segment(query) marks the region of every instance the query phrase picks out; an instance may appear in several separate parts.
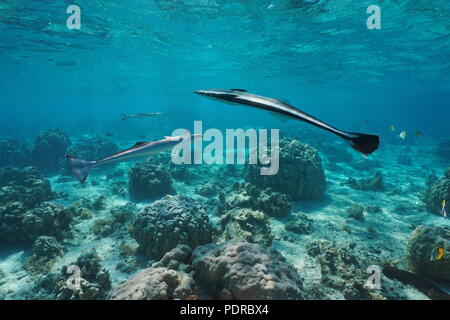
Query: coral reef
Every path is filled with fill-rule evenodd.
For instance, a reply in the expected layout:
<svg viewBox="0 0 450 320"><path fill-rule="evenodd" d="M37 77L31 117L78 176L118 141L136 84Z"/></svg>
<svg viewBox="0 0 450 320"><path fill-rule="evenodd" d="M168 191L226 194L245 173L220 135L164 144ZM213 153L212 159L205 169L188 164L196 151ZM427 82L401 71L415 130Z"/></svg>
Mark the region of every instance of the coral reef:
<svg viewBox="0 0 450 320"><path fill-rule="evenodd" d="M210 242L212 233L207 211L198 202L193 199L182 196L166 196L166 197L153 203L142 210L135 218L133 222L133 227L131 231L133 237L139 243L141 251L151 258L159 259L167 252L174 248L179 244L185 244L193 247Z"/></svg>
<svg viewBox="0 0 450 320"><path fill-rule="evenodd" d="M429 185L427 189L424 192L422 196L422 200L426 205L427 210L433 213L437 214L441 214L443 200L446 200L446 204L450 204L450 168L448 168L445 173L444 177L439 178Z"/></svg>
<svg viewBox="0 0 450 320"><path fill-rule="evenodd" d="M245 208L235 208L222 216L221 221L222 229L224 230L221 236L221 241L224 242L232 239L241 240L245 240L249 242L261 244L265 246L269 246L272 244L273 236L266 216L263 212Z"/></svg>
<svg viewBox="0 0 450 320"><path fill-rule="evenodd" d="M47 131L43 131L39 133L35 140L35 145L32 151L32 156L33 164L45 173L57 172L62 166L68 148L71 142L67 134L64 133L57 129L52 129Z"/></svg>
<svg viewBox="0 0 450 320"><path fill-rule="evenodd" d="M333 288L342 293L345 299L349 300L364 299L370 299L370 294L368 289L363 286L368 276L364 273L365 269L354 253L353 255L351 248L337 245L336 243L326 240L314 240L306 243L306 248L309 255L315 258L320 265L321 269L321 283L326 287Z"/></svg>
<svg viewBox="0 0 450 320"><path fill-rule="evenodd" d="M43 273L48 272L53 264L55 258L64 254L64 248L59 243L56 238L47 236L39 236L33 244L32 249L32 255L26 262L25 267L28 271L36 273Z"/></svg>
<svg viewBox="0 0 450 320"><path fill-rule="evenodd" d="M275 175L260 175L261 164L255 165L248 165L246 169L246 177L247 181L256 186L262 188L270 187L275 191L290 195L293 200L312 200L321 198L325 192L326 184L324 171L322 165L322 161L317 151L313 148L296 140L290 139L282 139L280 142L279 172Z"/></svg>
<svg viewBox="0 0 450 320"><path fill-rule="evenodd" d="M222 203L226 209L232 209L238 207L245 208L249 208L262 211L271 216L279 217L288 215L292 209L292 205L287 195L282 194L274 191L270 188L268 188L261 190L249 183L241 184L237 183L233 188L233 192L229 193L226 197L222 198Z"/></svg>
<svg viewBox="0 0 450 320"><path fill-rule="evenodd" d="M109 271L101 267L100 259L95 251L89 251L80 255L76 262L72 264L80 270L79 288L77 288L75 282L68 286L68 278L71 276L76 276L76 274L68 272L68 266L63 266L54 290L55 298L59 300L92 300L105 299L107 296L111 287L111 283Z"/></svg>
<svg viewBox="0 0 450 320"><path fill-rule="evenodd" d="M24 142L14 139L0 139L0 167L11 166L22 168L30 164L31 160L31 150Z"/></svg>
<svg viewBox="0 0 450 320"><path fill-rule="evenodd" d="M407 257L411 270L421 276L426 276L448 281L450 280L450 227L441 226L418 226L412 233L408 242ZM443 248L444 255L439 259L432 258L432 252L437 247Z"/></svg>
<svg viewBox="0 0 450 320"><path fill-rule="evenodd" d="M284 225L285 230L299 234L311 234L314 230L313 224L313 220L309 218L304 214L300 213L297 213L291 220Z"/></svg>
<svg viewBox="0 0 450 320"><path fill-rule="evenodd" d="M151 267L140 271L132 277L113 289L109 297L114 300L161 300L184 299L188 299L194 295L195 287L195 283L191 276L186 272L189 267L192 251L190 247L185 245L180 245L166 253L160 261L155 263Z"/></svg>
<svg viewBox="0 0 450 320"><path fill-rule="evenodd" d="M374 177L373 178L363 179L356 179L352 177L351 177L341 183L344 185L347 185L354 189L364 191L380 191L380 192L385 190L382 174L380 172L376 172Z"/></svg>
<svg viewBox="0 0 450 320"><path fill-rule="evenodd" d="M15 202L10 205L0 207L0 239L6 242L30 244L34 242L38 237L44 235L56 237L58 239L63 239L69 229L73 219L71 212L65 209L56 203L48 202L42 202L37 208L26 210L19 202Z"/></svg>
<svg viewBox="0 0 450 320"><path fill-rule="evenodd" d="M211 244L200 246L193 251L192 260L192 266L195 272L195 279L199 285L208 289L210 294L215 298L228 299L245 299L249 300L276 299L304 299L302 280L292 267L286 263L285 258L277 251L257 244L240 241L230 241L223 245Z"/></svg>
<svg viewBox="0 0 450 320"><path fill-rule="evenodd" d="M42 176L34 167L27 167L22 169L8 167L0 169L0 203L2 206L16 202L26 208L31 208L39 205L42 201L49 200L52 196L52 192L50 182L42 177Z"/></svg>
<svg viewBox="0 0 450 320"><path fill-rule="evenodd" d="M129 190L130 196L137 200L146 200L155 198L174 193L175 192L172 186L172 181L170 171L166 168L160 165L158 166L149 162L143 162L137 164L129 170Z"/></svg>
<svg viewBox="0 0 450 320"><path fill-rule="evenodd" d="M97 135L92 137L90 136L85 136L78 140L76 144L70 147L68 153L73 155L79 158L87 160L98 160L111 155L119 151L118 146L107 138L106 137Z"/></svg>

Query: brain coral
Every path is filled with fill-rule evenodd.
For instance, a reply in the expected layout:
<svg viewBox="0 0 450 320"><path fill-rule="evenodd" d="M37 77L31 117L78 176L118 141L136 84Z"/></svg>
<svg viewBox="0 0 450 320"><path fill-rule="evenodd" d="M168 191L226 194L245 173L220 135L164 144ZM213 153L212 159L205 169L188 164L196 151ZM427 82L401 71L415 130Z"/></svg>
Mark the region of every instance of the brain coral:
<svg viewBox="0 0 450 320"><path fill-rule="evenodd" d="M174 248L179 244L185 244L195 248L198 245L207 243L211 241L211 228L206 210L196 200L183 196L167 196L162 199L153 203L142 210L136 217L133 222L132 235L139 244L142 251L150 257L159 259L167 252Z"/></svg>
<svg viewBox="0 0 450 320"><path fill-rule="evenodd" d="M246 169L246 175L247 181L261 188L271 187L275 191L290 195L293 200L309 200L318 199L324 194L326 186L325 174L322 165L322 161L317 151L313 148L296 140L288 138L280 140L279 161L279 170L277 174L273 175L260 175L260 169L263 165L259 164L255 165L248 165Z"/></svg>
<svg viewBox="0 0 450 320"><path fill-rule="evenodd" d="M258 244L241 241L230 241L223 245L211 244L200 246L194 250L192 258L192 266L195 272L195 278L199 284L204 286L215 292L216 298L229 299L303 299L303 292L302 280L291 266L287 264L283 256L273 249L264 247Z"/></svg>
<svg viewBox="0 0 450 320"><path fill-rule="evenodd" d="M132 197L137 200L143 200L150 199L174 193L174 189L172 187L172 182L171 175L168 169L161 165L156 165L149 162L142 162L144 163L139 163L130 169L129 174L129 192Z"/></svg>

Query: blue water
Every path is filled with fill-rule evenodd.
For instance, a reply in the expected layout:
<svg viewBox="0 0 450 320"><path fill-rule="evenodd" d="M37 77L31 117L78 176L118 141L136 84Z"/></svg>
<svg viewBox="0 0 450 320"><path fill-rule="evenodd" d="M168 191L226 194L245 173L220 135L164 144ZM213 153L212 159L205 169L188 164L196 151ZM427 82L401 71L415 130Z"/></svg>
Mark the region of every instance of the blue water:
<svg viewBox="0 0 450 320"><path fill-rule="evenodd" d="M412 170L404 173L404 179L392 176L388 169L396 159L396 150L412 155L415 168L425 166L439 177L449 165L448 159L435 157L433 151L439 142L450 138L450 3L445 0L424 1L404 0L387 0L378 2L382 10L380 30L368 30L366 8L375 1L281 0L161 0L107 1L93 0L78 4L81 8L81 30L70 30L66 27L67 9L72 1L0 1L0 138L17 138L31 146L40 131L56 128L67 134L73 143L83 136L105 135L123 149L140 140L156 140L178 128L192 129L194 120L202 120L204 128L282 128L282 133L310 126L294 121L284 123L263 111L213 102L194 94L194 90L212 88L240 88L265 96L290 100L292 104L322 120L344 130L377 134L381 137L380 149L373 156L383 162L388 182L400 188L411 182L422 185L426 174ZM151 119L120 121L120 113L134 114L166 111L167 116ZM54 183L60 173L43 173L50 179L54 190L67 192L71 201L80 195L68 187ZM346 175L351 177L346 168L331 174L325 166L327 179L335 182ZM408 138L404 141L397 136L405 129ZM338 141L331 135L323 135L324 141ZM389 198L377 199L382 203L399 199ZM424 138L414 136L416 131L423 131ZM442 220L432 220L431 225L443 224ZM22 293L18 293L11 298L23 298ZM335 198L330 190L328 198ZM406 202L419 201L417 197Z"/></svg>

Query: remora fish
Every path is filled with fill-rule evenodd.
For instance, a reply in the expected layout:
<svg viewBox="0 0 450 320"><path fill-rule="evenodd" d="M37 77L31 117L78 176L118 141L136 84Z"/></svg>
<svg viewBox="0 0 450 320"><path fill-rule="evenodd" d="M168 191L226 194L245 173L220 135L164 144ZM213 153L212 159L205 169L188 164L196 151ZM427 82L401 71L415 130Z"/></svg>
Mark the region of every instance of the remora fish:
<svg viewBox="0 0 450 320"><path fill-rule="evenodd" d="M202 90L194 91L194 93L211 98L217 99L223 102L234 104L240 104L258 108L286 116L294 118L298 120L304 121L320 128L333 133L349 142L352 148L366 155L370 154L378 148L379 144L379 137L376 135L348 132L342 131L317 119L310 115L294 107L288 103L277 99L265 97L249 93L242 89L211 89L207 90Z"/></svg>
<svg viewBox="0 0 450 320"><path fill-rule="evenodd" d="M150 117L165 115L167 115L167 113L161 112L155 112L153 113L140 113L132 115L127 115L122 113L120 116L122 121L125 121L126 119L133 118L141 118L139 119Z"/></svg>
<svg viewBox="0 0 450 320"><path fill-rule="evenodd" d="M81 183L84 183L92 168L103 165L113 163L120 162L150 155L169 150L187 137L179 136L170 137L166 136L162 140L146 142L138 142L132 147L102 159L95 161L88 161L76 158L70 155L65 156L68 160L74 175L78 178ZM201 135L195 134L190 137L196 138L201 137Z"/></svg>

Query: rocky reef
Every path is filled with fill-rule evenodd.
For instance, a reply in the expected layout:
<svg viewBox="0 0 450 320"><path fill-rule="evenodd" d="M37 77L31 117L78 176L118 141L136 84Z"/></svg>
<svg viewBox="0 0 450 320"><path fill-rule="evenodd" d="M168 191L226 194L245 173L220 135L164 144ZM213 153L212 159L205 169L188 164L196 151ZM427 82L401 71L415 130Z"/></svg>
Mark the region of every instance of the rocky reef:
<svg viewBox="0 0 450 320"><path fill-rule="evenodd" d="M26 261L25 268L31 272L40 273L44 273L48 272L53 264L55 258L64 254L64 247L60 245L55 237L43 236L39 236L33 244L32 249L32 256Z"/></svg>
<svg viewBox="0 0 450 320"><path fill-rule="evenodd" d="M267 217L263 212L245 208L236 208L225 213L221 218L221 223L223 232L220 238L222 242L225 242L232 239L243 240L254 243L258 243L269 247L272 243L273 237Z"/></svg>
<svg viewBox="0 0 450 320"><path fill-rule="evenodd" d="M322 161L317 151L313 148L296 140L287 138L280 140L279 161L279 172L275 175L260 175L261 164L255 165L248 165L246 169L246 178L248 182L260 188L265 188L269 187L278 192L291 196L293 200L310 200L319 199L323 196L326 187L326 183Z"/></svg>
<svg viewBox="0 0 450 320"><path fill-rule="evenodd" d="M192 261L192 266L195 271L195 279L198 285L203 287L213 298L228 299L246 299L250 300L269 299L304 299L302 280L292 267L286 263L285 258L277 251L257 244L239 241L231 241L222 245L212 244L197 247L193 252Z"/></svg>
<svg viewBox="0 0 450 320"><path fill-rule="evenodd" d="M167 168L161 165L156 165L150 162L143 162L137 164L130 169L129 174L129 193L132 198L139 201L151 199L174 193L175 192L172 186L172 180L170 172Z"/></svg>
<svg viewBox="0 0 450 320"><path fill-rule="evenodd" d="M27 166L31 163L31 150L24 142L14 139L0 139L0 167L10 166L17 167L21 168Z"/></svg>
<svg viewBox="0 0 450 320"><path fill-rule="evenodd" d="M287 231L299 234L310 234L312 233L314 229L313 220L307 217L307 215L301 213L297 213L295 216L284 225L284 229Z"/></svg>
<svg viewBox="0 0 450 320"><path fill-rule="evenodd" d="M250 208L255 210L259 210L271 216L280 217L288 215L292 209L292 204L288 196L274 191L269 187L262 190L249 183L236 183L233 188L232 192L222 198L222 204L226 210L237 208Z"/></svg>
<svg viewBox="0 0 450 320"><path fill-rule="evenodd" d="M67 265L63 267L56 283L56 287L54 289L55 298L59 300L98 300L106 298L111 288L111 283L109 271L101 267L100 259L95 251L91 250L81 254L76 261L70 266L76 266L76 269L70 270ZM70 277L76 277L80 275L79 282L79 287L77 287L77 280L73 278L74 282L68 281ZM75 270L79 269L79 275Z"/></svg>
<svg viewBox="0 0 450 320"><path fill-rule="evenodd" d="M426 205L427 210L433 213L437 214L441 214L443 200L445 200L447 204L450 204L450 166L445 172L444 176L438 179L434 180L434 182L430 182L428 187L425 191L422 196L422 200ZM449 209L446 210L450 211Z"/></svg>
<svg viewBox="0 0 450 320"><path fill-rule="evenodd" d="M22 169L6 167L0 170L0 239L5 242L31 244L40 236L46 235L55 237L59 239L64 237L69 228L73 218L71 212L56 203L48 202L53 196L50 183L33 167L29 167Z"/></svg>
<svg viewBox="0 0 450 320"><path fill-rule="evenodd" d="M450 281L450 227L430 226L418 226L412 233L408 242L407 257L411 270L418 275L430 277L447 281ZM438 247L443 249L444 255L438 259L432 257L433 250Z"/></svg>
<svg viewBox="0 0 450 320"><path fill-rule="evenodd" d="M379 191L381 192L385 190L382 174L380 172L376 172L374 177L366 179L358 179L351 177L341 183L344 185L347 185L352 188L357 190L366 191Z"/></svg>
<svg viewBox="0 0 450 320"><path fill-rule="evenodd" d="M37 167L45 173L55 173L62 167L65 162L65 157L68 148L71 142L67 134L64 133L57 129L52 129L50 130L40 132L36 138L34 147L32 151L32 164Z"/></svg>
<svg viewBox="0 0 450 320"><path fill-rule="evenodd" d="M166 197L151 204L140 211L133 221L132 236L139 244L141 251L150 258L159 259L166 253L180 244L184 244L192 247L211 242L212 232L207 212L201 204L195 200L184 196L166 196Z"/></svg>

